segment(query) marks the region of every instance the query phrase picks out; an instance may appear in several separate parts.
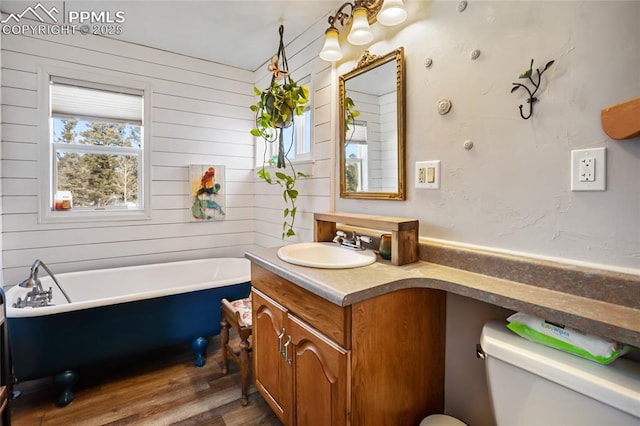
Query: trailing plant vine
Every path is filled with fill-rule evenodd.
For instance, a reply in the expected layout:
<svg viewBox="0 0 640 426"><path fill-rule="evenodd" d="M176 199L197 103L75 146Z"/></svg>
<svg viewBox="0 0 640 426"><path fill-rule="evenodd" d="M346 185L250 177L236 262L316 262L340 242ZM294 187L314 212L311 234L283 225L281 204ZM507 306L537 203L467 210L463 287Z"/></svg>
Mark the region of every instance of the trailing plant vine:
<svg viewBox="0 0 640 426"><path fill-rule="evenodd" d="M295 189L297 179L309 176L301 172L296 172L290 160L286 159L291 171L291 175L279 170L274 173L273 177L270 172L266 170L264 163L262 168L258 172L258 176L267 183L273 185L279 185L282 189L282 193L284 201L287 206L283 211L282 238L291 237L295 235L294 227L297 210L296 202L299 194L299 190Z"/></svg>
<svg viewBox="0 0 640 426"><path fill-rule="evenodd" d="M279 129L288 127L293 124L294 115L302 115L309 95L307 86L298 86L294 80L288 78L282 83L274 78L268 88L261 90L254 86L254 92L259 98L258 102L250 107L252 111L256 112L256 116L255 120L256 126L251 132L255 137L261 137L269 142L274 142L278 139ZM278 61L275 55L274 60Z"/></svg>

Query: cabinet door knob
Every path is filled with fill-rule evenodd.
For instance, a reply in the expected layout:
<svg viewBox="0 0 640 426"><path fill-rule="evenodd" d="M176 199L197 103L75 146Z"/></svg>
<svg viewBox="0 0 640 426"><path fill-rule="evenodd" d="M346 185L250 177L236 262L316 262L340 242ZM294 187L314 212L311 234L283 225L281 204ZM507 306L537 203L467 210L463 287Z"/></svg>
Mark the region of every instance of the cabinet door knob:
<svg viewBox="0 0 640 426"><path fill-rule="evenodd" d="M284 356L283 341L283 339L285 335L285 328L282 328L282 329L281 333L277 336L278 338L278 352L282 355Z"/></svg>
<svg viewBox="0 0 640 426"><path fill-rule="evenodd" d="M291 336L288 336L288 338L286 342L284 344L284 355L283 353L284 358L289 366L293 365L292 364L292 362L289 358L288 353L289 346L291 343Z"/></svg>

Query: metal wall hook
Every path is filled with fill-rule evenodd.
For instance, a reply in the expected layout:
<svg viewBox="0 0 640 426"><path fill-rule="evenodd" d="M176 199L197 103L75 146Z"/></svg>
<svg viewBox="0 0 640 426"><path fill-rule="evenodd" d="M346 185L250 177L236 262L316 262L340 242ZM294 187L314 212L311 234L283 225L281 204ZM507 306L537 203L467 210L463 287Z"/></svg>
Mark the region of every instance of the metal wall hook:
<svg viewBox="0 0 640 426"><path fill-rule="evenodd" d="M527 92L529 97L526 102L529 104L528 116L523 113L523 104L519 105L519 109L521 117L526 120L532 116L533 110L533 104L538 100L535 96L540 86L542 74L556 61L553 60L549 61L542 70L536 67L537 81L534 80L532 76L533 72L533 66L534 60L532 59L530 64L530 68L518 77L522 79L528 79L533 85L535 89L533 91L523 83L512 83L513 85L511 93L515 92L517 89L522 88Z"/></svg>

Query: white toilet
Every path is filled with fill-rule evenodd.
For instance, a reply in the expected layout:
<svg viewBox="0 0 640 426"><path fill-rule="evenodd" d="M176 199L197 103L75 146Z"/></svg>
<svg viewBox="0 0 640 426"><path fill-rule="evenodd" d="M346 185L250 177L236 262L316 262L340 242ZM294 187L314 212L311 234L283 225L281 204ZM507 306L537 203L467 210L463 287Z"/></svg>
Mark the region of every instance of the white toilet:
<svg viewBox="0 0 640 426"><path fill-rule="evenodd" d="M578 425L582 426L591 425L640 425L640 363L627 359L619 359L608 365L601 365L594 362L528 341L507 329L504 322L488 322L483 328L481 336L481 346L485 356L488 384L494 416L498 426ZM466 424L459 420L443 415L432 415L422 421L419 426L460 426Z"/></svg>

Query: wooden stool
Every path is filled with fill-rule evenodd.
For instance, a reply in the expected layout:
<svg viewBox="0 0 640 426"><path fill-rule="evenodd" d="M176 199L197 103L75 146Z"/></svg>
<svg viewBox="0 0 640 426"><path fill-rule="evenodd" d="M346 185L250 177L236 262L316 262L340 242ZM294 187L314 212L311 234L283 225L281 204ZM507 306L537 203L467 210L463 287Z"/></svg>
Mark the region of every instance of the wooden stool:
<svg viewBox="0 0 640 426"><path fill-rule="evenodd" d="M242 384L241 404L244 406L248 404L248 384L249 362L249 353L252 349L248 339L252 334L251 309L251 298L246 298L230 302L226 299L222 299L221 312L221 333L220 333L222 353L222 375L228 374L228 368L229 354L237 362L240 368ZM239 346L239 350L234 350L229 344L229 327L233 327L238 334L241 340Z"/></svg>

